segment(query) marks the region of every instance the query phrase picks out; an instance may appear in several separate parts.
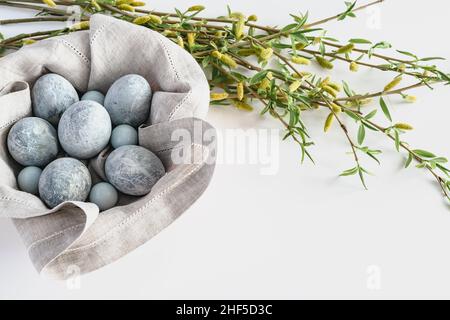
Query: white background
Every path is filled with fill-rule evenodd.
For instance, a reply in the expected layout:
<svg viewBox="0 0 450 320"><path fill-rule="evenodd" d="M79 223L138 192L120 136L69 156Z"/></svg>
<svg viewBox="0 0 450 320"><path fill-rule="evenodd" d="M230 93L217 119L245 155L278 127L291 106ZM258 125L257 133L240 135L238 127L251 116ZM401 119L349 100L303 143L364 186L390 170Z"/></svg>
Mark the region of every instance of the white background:
<svg viewBox="0 0 450 320"><path fill-rule="evenodd" d="M426 172L412 168L407 170L401 169L404 159L383 136L370 133L367 142L372 146L385 150L380 167L365 158L364 163L376 176L368 178L369 190L364 192L356 178L337 178L339 173L353 165L343 134L336 128L326 135L321 132L325 114L319 112L304 115L316 145L312 150L317 164L300 165L298 147L290 141L280 144L278 174L269 176L261 175L259 165L218 165L211 185L202 197L176 222L148 243L115 263L81 278L80 288L73 290L64 282L56 282L42 278L36 273L12 224L8 221L0 220L0 298L147 298L151 299L194 298L450 298L450 210L443 201L436 184ZM441 56L450 58L450 47L447 33L449 4L445 1L411 1L389 0L376 11L358 13L359 19L328 23L329 35L343 40L356 37L390 41L399 49L415 52L422 56ZM450 116L450 89L440 85L436 90L420 89L414 93L420 98L416 104L404 104L398 96L389 98L394 118L412 124L417 129L404 137L415 147L429 149L441 155L450 156L448 127ZM344 1L314 0L296 2L292 1L228 0L234 10L257 15L264 25L288 24L289 14L309 10L313 21L342 11ZM220 130L231 128L258 128L279 127L271 118L262 118L256 113L244 113L229 107L212 107L207 119ZM362 68L358 74L349 74L344 64L334 70L334 79L345 79L362 92L379 90L391 79L392 75ZM8 36L27 31L55 28L55 24L40 24L0 27L1 32ZM160 11L197 4L188 1L153 0L150 5ZM225 14L227 1L202 0L210 17ZM32 15L20 11L0 7L0 19ZM445 70L450 70L448 61L439 64ZM374 279L379 281L380 286L369 285Z"/></svg>

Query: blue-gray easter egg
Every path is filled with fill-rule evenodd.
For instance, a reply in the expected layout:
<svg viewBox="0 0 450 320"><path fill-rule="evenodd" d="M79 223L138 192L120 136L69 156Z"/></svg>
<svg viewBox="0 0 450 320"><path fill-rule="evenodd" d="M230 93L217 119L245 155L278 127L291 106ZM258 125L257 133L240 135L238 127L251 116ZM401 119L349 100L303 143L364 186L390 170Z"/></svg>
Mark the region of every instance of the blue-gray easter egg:
<svg viewBox="0 0 450 320"><path fill-rule="evenodd" d="M106 182L101 182L94 185L91 190L89 197L90 202L94 203L99 207L100 211L104 211L109 209L113 207L117 204L118 198L118 193L116 189L110 184Z"/></svg>
<svg viewBox="0 0 450 320"><path fill-rule="evenodd" d="M70 106L79 101L79 96L72 84L60 75L54 74L46 74L37 80L33 88L32 92L33 112L35 116L45 119L51 123L56 127L62 115Z"/></svg>
<svg viewBox="0 0 450 320"><path fill-rule="evenodd" d="M105 164L105 174L110 183L116 187L120 191L129 195L140 196L149 193L154 185L165 173L164 167L160 159L152 152L140 146L122 146L112 152L108 157Z"/></svg>
<svg viewBox="0 0 450 320"><path fill-rule="evenodd" d="M59 147L58 146L57 132L48 121L35 117L28 117L22 119L15 123L8 134L7 143L10 155L19 163L24 166L36 166L41 167L46 165L57 157Z"/></svg>
<svg viewBox="0 0 450 320"><path fill-rule="evenodd" d="M114 125L124 124L128 124L134 127L137 127L146 121L149 117L152 93L150 85L142 76L131 74L122 77L115 82L108 91L106 96L104 105L111 117L111 119Z"/></svg>
<svg viewBox="0 0 450 320"><path fill-rule="evenodd" d="M104 105L104 101L105 97L101 92L97 91L88 91L82 96L81 100L83 101L88 100L96 102L102 105Z"/></svg>
<svg viewBox="0 0 450 320"><path fill-rule="evenodd" d="M39 191L38 184L39 186L39 181L42 171L43 170L39 168L34 166L29 166L21 170L17 178L19 189L25 192L31 193L32 194L37 195Z"/></svg>
<svg viewBox="0 0 450 320"><path fill-rule="evenodd" d="M112 127L109 115L105 108L96 102L92 101L80 101L71 106L62 116L58 128L58 135L62 148L71 156L80 159L87 159L93 157L106 147L110 139Z"/></svg>
<svg viewBox="0 0 450 320"><path fill-rule="evenodd" d="M89 194L91 187L91 176L87 167L81 161L71 158L60 158L50 163L43 171L39 181L39 193L42 200L51 208L52 208L66 201L85 201Z"/></svg>
<svg viewBox="0 0 450 320"><path fill-rule="evenodd" d="M122 146L127 145L137 145L138 143L138 134L137 130L129 125L120 125L114 128L111 135L111 143L112 147L116 149Z"/></svg>

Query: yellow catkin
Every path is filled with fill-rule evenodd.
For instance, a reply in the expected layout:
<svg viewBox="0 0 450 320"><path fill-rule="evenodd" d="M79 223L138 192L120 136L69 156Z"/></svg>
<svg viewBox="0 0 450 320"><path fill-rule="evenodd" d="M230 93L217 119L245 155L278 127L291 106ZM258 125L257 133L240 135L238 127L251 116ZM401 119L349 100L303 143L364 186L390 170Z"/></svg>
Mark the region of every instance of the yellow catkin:
<svg viewBox="0 0 450 320"><path fill-rule="evenodd" d="M82 22L75 24L70 27L71 30L84 30L89 29L90 24L89 21L82 21Z"/></svg>
<svg viewBox="0 0 450 320"><path fill-rule="evenodd" d="M260 50L259 55L260 58L267 61L267 60L271 58L273 54L273 49L271 48L264 48Z"/></svg>
<svg viewBox="0 0 450 320"><path fill-rule="evenodd" d="M316 56L316 60L321 67L325 69L333 69L333 67L334 67L332 63L326 59L320 56Z"/></svg>
<svg viewBox="0 0 450 320"><path fill-rule="evenodd" d="M142 7L146 5L146 3L142 1L134 1L130 3L131 6L136 7Z"/></svg>
<svg viewBox="0 0 450 320"><path fill-rule="evenodd" d="M334 120L334 114L332 113L330 113L326 119L324 126L324 132L328 132L332 125Z"/></svg>
<svg viewBox="0 0 450 320"><path fill-rule="evenodd" d="M190 12L194 12L203 11L205 8L205 6L201 5L193 5L195 6L191 6L190 9L189 7L187 11Z"/></svg>
<svg viewBox="0 0 450 320"><path fill-rule="evenodd" d="M351 72L357 72L359 69L359 65L355 62L354 61L350 63L349 68Z"/></svg>
<svg viewBox="0 0 450 320"><path fill-rule="evenodd" d="M265 78L264 78L259 85L259 89L264 90L268 89L270 85L271 81L269 79Z"/></svg>
<svg viewBox="0 0 450 320"><path fill-rule="evenodd" d="M411 103L415 103L417 101L417 97L412 95L406 95L404 98L406 102Z"/></svg>
<svg viewBox="0 0 450 320"><path fill-rule="evenodd" d="M91 4L97 11L101 11L102 9L101 7L96 0L92 0L91 3Z"/></svg>
<svg viewBox="0 0 450 320"><path fill-rule="evenodd" d="M135 1L133 0L117 0L115 4L117 5L115 6L118 6L124 4L131 4L131 3Z"/></svg>
<svg viewBox="0 0 450 320"><path fill-rule="evenodd" d="M244 84L241 82L240 81L237 85L237 97L239 101L242 101L244 97Z"/></svg>
<svg viewBox="0 0 450 320"><path fill-rule="evenodd" d="M301 82L297 80L293 82L289 85L289 92L292 92L290 93L297 91L300 86L301 86Z"/></svg>
<svg viewBox="0 0 450 320"><path fill-rule="evenodd" d="M340 92L342 89L341 85L340 85L337 83L333 82L329 82L328 85L330 87L334 89L335 91Z"/></svg>
<svg viewBox="0 0 450 320"><path fill-rule="evenodd" d="M396 128L402 130L411 130L415 129L409 124L405 123L398 123L393 126Z"/></svg>
<svg viewBox="0 0 450 320"><path fill-rule="evenodd" d="M176 32L169 30L164 30L162 34L167 37L169 37L176 38L177 34Z"/></svg>
<svg viewBox="0 0 450 320"><path fill-rule="evenodd" d="M133 23L139 25L143 25L149 22L151 19L149 15L145 15L147 16L142 16L138 17L133 20Z"/></svg>
<svg viewBox="0 0 450 320"><path fill-rule="evenodd" d="M250 15L247 20L247 21L251 22L255 22L259 19L258 18L257 16L253 14L254 15Z"/></svg>
<svg viewBox="0 0 450 320"><path fill-rule="evenodd" d="M402 63L402 65L401 63L398 67L398 71L401 72L405 72L406 70L406 65Z"/></svg>
<svg viewBox="0 0 450 320"><path fill-rule="evenodd" d="M291 59L292 62L297 64L304 65L308 65L310 64L310 60L306 58L297 56L293 56Z"/></svg>
<svg viewBox="0 0 450 320"><path fill-rule="evenodd" d="M240 49L238 52L240 56L247 57L255 54L255 50L251 48L243 48L245 49Z"/></svg>
<svg viewBox="0 0 450 320"><path fill-rule="evenodd" d="M119 9L125 11L131 12L135 12L135 8L132 5L128 4L122 4L116 7Z"/></svg>
<svg viewBox="0 0 450 320"><path fill-rule="evenodd" d="M194 33L188 33L187 35L187 39L189 48L192 48L195 44L196 34Z"/></svg>
<svg viewBox="0 0 450 320"><path fill-rule="evenodd" d="M319 37L315 37L313 41L313 45L317 45L321 43L322 39Z"/></svg>
<svg viewBox="0 0 450 320"><path fill-rule="evenodd" d="M222 54L220 58L219 58L223 63L232 68L236 68L237 66L237 64L235 60L230 56L226 54Z"/></svg>
<svg viewBox="0 0 450 320"><path fill-rule="evenodd" d="M26 39L22 41L23 45L30 45L36 43L36 40L32 39Z"/></svg>
<svg viewBox="0 0 450 320"><path fill-rule="evenodd" d="M336 52L336 53L341 54L345 54L350 53L352 52L354 48L354 44L351 43L349 44L339 48Z"/></svg>
<svg viewBox="0 0 450 320"><path fill-rule="evenodd" d="M402 77L398 77L396 78L386 85L383 91L385 92L389 91L393 89L402 81Z"/></svg>
<svg viewBox="0 0 450 320"><path fill-rule="evenodd" d="M54 1L52 0L42 0L42 2L50 7L56 7L56 5Z"/></svg>
<svg viewBox="0 0 450 320"><path fill-rule="evenodd" d="M259 89L264 90L268 89L270 86L272 78L273 80L273 76L272 72L268 72L266 76L261 82L259 85Z"/></svg>
<svg viewBox="0 0 450 320"><path fill-rule="evenodd" d="M213 101L218 101L226 99L230 96L229 95L227 92L223 92L219 93L211 93L210 96L210 100Z"/></svg>
<svg viewBox="0 0 450 320"><path fill-rule="evenodd" d="M298 73L293 73L291 76L295 78L303 79L303 78L311 76L311 73L307 72L300 72Z"/></svg>
<svg viewBox="0 0 450 320"><path fill-rule="evenodd" d="M150 14L149 16L150 18L150 22L154 24L157 24L158 25L163 23L162 18L158 16Z"/></svg>
<svg viewBox="0 0 450 320"><path fill-rule="evenodd" d="M243 37L244 33L245 22L245 18L244 16L240 16L237 21L234 25L234 32L236 39L240 40Z"/></svg>
<svg viewBox="0 0 450 320"><path fill-rule="evenodd" d="M211 55L213 57L219 59L222 57L222 53L220 53L220 52L216 50L212 52Z"/></svg>
<svg viewBox="0 0 450 320"><path fill-rule="evenodd" d="M181 36L177 36L177 43L180 47L184 48L184 41L182 37Z"/></svg>
<svg viewBox="0 0 450 320"><path fill-rule="evenodd" d="M335 103L330 103L330 106L333 111L333 112L337 113L341 113L342 112L342 108L338 105Z"/></svg>
<svg viewBox="0 0 450 320"><path fill-rule="evenodd" d="M303 43L298 43L296 44L295 45L295 49L298 50L304 50L302 49L306 48L307 45Z"/></svg>
<svg viewBox="0 0 450 320"><path fill-rule="evenodd" d="M234 101L234 105L239 109L247 111L253 111L253 107L247 103L246 102L238 101Z"/></svg>
<svg viewBox="0 0 450 320"><path fill-rule="evenodd" d="M327 92L329 94L335 98L337 97L338 93L338 92L331 87L327 85L326 85L322 87L323 91Z"/></svg>
<svg viewBox="0 0 450 320"><path fill-rule="evenodd" d="M320 82L319 86L322 87L329 84L330 80L331 80L329 76L328 76Z"/></svg>

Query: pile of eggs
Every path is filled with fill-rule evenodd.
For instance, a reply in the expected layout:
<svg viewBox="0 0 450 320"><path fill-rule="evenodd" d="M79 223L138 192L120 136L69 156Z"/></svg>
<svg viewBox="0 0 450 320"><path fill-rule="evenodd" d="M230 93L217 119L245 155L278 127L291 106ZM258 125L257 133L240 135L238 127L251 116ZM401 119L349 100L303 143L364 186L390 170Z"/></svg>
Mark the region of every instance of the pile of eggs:
<svg viewBox="0 0 450 320"><path fill-rule="evenodd" d="M115 206L118 201L119 193L135 196L141 196L149 193L153 186L165 173L164 165L155 154L139 145L137 128L149 118L152 93L150 85L143 77L133 74L124 76L116 81L107 92L106 96L97 91L89 91L80 98L77 92L68 80L56 74L46 74L37 80L32 90L33 116L24 118L15 123L8 133L7 144L9 152L13 159L24 167L18 175L17 179L20 190L39 196L50 209L66 201L89 201L96 204L103 211ZM102 181L92 186L93 179L87 165L90 159L94 158L110 144L114 150L107 157L104 170L107 181Z"/></svg>

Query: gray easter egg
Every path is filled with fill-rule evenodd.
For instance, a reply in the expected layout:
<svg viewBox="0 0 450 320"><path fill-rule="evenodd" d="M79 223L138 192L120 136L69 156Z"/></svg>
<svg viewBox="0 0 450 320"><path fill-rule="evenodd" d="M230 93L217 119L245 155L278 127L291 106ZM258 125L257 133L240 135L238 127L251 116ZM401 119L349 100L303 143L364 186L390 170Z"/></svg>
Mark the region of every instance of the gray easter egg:
<svg viewBox="0 0 450 320"><path fill-rule="evenodd" d="M87 100L94 101L102 105L104 105L104 101L105 97L101 92L97 91L88 91L82 96L81 100L83 101Z"/></svg>
<svg viewBox="0 0 450 320"><path fill-rule="evenodd" d="M63 113L73 104L79 101L79 97L75 89L70 82L61 76L56 74L46 74L37 80L33 88L32 92L33 112L35 116L42 118L50 122L56 127Z"/></svg>
<svg viewBox="0 0 450 320"><path fill-rule="evenodd" d="M94 185L91 190L89 197L90 202L94 203L99 207L100 211L104 211L109 209L113 207L117 204L118 198L118 193L116 189L110 184L106 182L101 182Z"/></svg>
<svg viewBox="0 0 450 320"><path fill-rule="evenodd" d="M106 176L110 183L116 187L120 191L129 195L140 196L149 193L154 185L165 173L164 167L160 159L153 153L147 149L139 146L122 146L112 152L108 157L105 164L105 170Z"/></svg>
<svg viewBox="0 0 450 320"><path fill-rule="evenodd" d="M58 136L62 147L70 156L81 159L87 159L95 156L108 144L111 134L112 127L109 115L105 108L96 102L92 101L80 101L71 106L62 116L58 128Z"/></svg>
<svg viewBox="0 0 450 320"><path fill-rule="evenodd" d="M58 148L57 132L48 121L35 117L28 117L22 119L15 123L8 134L7 143L9 152L14 159L23 166L36 166L41 167L46 165L50 162L55 159L58 153Z"/></svg>
<svg viewBox="0 0 450 320"><path fill-rule="evenodd" d="M39 193L42 200L51 208L56 206L65 201L85 201L89 194L91 187L91 177L88 169L81 161L71 158L59 158L48 165L42 172L39 182Z"/></svg>
<svg viewBox="0 0 450 320"><path fill-rule="evenodd" d="M112 147L116 149L122 146L127 145L137 145L138 143L138 135L137 130L129 125L120 125L114 128L111 135L111 143Z"/></svg>
<svg viewBox="0 0 450 320"><path fill-rule="evenodd" d="M106 96L104 105L111 117L111 119L114 125L124 124L128 124L136 128L148 119L150 110L150 105L152 93L151 88L147 81L142 76L131 74L122 77L115 82L108 91Z"/></svg>
<svg viewBox="0 0 450 320"><path fill-rule="evenodd" d="M39 191L38 184L39 186L39 181L42 171L43 170L39 168L34 166L29 166L21 170L17 178L19 189L25 192L26 192L37 195Z"/></svg>

